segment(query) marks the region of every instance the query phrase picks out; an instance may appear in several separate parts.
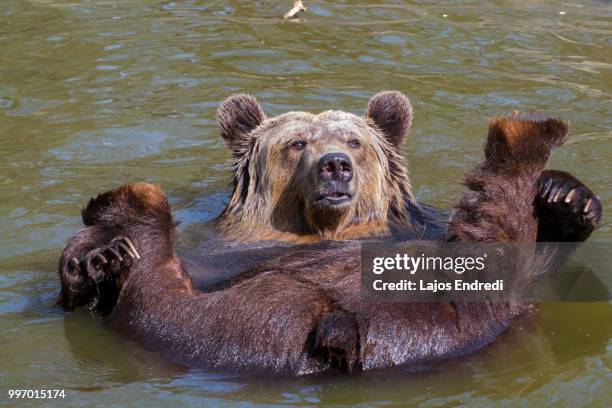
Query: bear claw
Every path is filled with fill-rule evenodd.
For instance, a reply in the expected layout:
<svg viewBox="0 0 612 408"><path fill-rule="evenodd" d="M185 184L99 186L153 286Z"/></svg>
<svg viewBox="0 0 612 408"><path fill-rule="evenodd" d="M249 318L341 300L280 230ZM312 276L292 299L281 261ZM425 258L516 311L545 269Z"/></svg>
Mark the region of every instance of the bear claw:
<svg viewBox="0 0 612 408"><path fill-rule="evenodd" d="M576 224L589 225L594 227L599 223L602 213L602 207L598 197L587 187L575 178L563 172L552 170L543 173L543 178L540 182L538 197L539 202L550 211L566 219L573 219Z"/></svg>
<svg viewBox="0 0 612 408"><path fill-rule="evenodd" d="M72 258L69 262L69 271L72 273L81 274L85 272L89 278L96 282L104 280L107 276L116 274L126 267L130 266L133 261L141 258L131 241L126 237L120 236L115 238L105 245L93 249L80 259Z"/></svg>

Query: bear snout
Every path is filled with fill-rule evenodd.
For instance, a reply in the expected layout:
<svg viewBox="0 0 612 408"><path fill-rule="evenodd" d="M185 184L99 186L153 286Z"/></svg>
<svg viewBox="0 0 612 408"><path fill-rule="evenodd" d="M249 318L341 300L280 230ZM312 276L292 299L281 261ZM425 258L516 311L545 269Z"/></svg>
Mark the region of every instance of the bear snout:
<svg viewBox="0 0 612 408"><path fill-rule="evenodd" d="M318 172L320 179L324 181L349 182L353 176L353 171L350 157L344 153L338 152L334 152L332 153L328 153L322 156L318 163Z"/></svg>
<svg viewBox="0 0 612 408"><path fill-rule="evenodd" d="M352 163L350 158L347 154L339 152L325 153L317 163L315 167L317 180L317 192L315 196L315 200L319 205L336 207L343 206L351 201L352 195L350 183L354 175Z"/></svg>

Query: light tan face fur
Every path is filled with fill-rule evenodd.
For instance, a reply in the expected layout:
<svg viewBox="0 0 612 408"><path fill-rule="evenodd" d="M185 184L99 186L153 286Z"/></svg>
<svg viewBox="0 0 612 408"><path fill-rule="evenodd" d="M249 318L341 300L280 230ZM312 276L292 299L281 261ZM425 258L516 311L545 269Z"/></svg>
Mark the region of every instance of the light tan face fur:
<svg viewBox="0 0 612 408"><path fill-rule="evenodd" d="M388 164L382 145L387 142L365 120L350 113L334 111L328 111L317 115L299 112L287 113L264 124L252 134L256 140L253 157L252 172L258 175L262 192L268 191L268 198L272 204L275 222L280 226L291 223L286 217L296 217L296 207L303 208L303 230L318 233L331 233L351 222L358 223L379 218L387 211L384 183L384 178ZM329 204L323 198L327 192L325 184L319 176L318 167L321 157L331 153L344 153L350 160L353 176L343 190L349 195L348 199L338 204Z"/></svg>
<svg viewBox="0 0 612 408"><path fill-rule="evenodd" d="M411 110L406 98L397 102L397 92L383 100L371 100L368 114L364 117L341 111L327 111L316 115L304 112L292 112L267 119L254 99L243 95L227 101L220 110L218 119L223 136L234 153L235 163L235 189L229 204L220 219L221 228L232 238L241 240L268 239L294 240L291 236L324 239L341 239L388 233L388 217L390 205L396 205L408 195L411 199L409 183L397 145L407 131L411 121ZM330 156L342 159L344 173L337 177L327 178L325 164ZM372 112L372 104L382 104L382 127L374 121L378 112ZM398 102L405 115L389 118L388 114L398 114L393 109Z"/></svg>

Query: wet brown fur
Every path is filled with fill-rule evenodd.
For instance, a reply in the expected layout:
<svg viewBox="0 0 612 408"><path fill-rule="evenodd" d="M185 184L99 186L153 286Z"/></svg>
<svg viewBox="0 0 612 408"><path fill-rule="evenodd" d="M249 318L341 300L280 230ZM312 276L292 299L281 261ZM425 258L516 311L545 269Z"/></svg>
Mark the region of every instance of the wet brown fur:
<svg viewBox="0 0 612 408"><path fill-rule="evenodd" d="M485 151L485 160L472 172L466 178L467 193L458 203L453 217L450 223L448 239L456 241L503 242L532 242L536 240L538 227L537 219L538 215L534 202L537 195L539 175L543 172L542 164L547 161L553 149L565 142L568 134L568 125L559 119L543 118L513 115L507 118L495 118L491 120ZM529 143L524 141L523 135L529 135L535 142Z"/></svg>
<svg viewBox="0 0 612 408"><path fill-rule="evenodd" d="M243 372L247 370L304 374L336 368L349 370L368 369L418 363L459 355L481 347L507 328L513 318L525 310L526 305L506 303L477 303L459 304L437 303L369 303L360 296L360 267L359 244L332 242L317 248L297 248L215 291L205 293L195 288L174 252L174 224L166 198L157 186L139 184L125 186L94 198L82 212L86 227L69 242L60 260L61 304L68 308L86 304L94 292L89 277L71 275L67 268L67 260L101 244L117 234L129 236L143 256L119 277L107 276L98 284L97 293L111 305L108 322L171 359L191 366L214 367ZM491 122L484 161L466 178L467 191L456 207L447 237L450 241L534 241L538 220L533 204L537 192L536 185L551 150L565 141L567 126L558 119L496 118ZM245 204L234 202L232 208Z"/></svg>

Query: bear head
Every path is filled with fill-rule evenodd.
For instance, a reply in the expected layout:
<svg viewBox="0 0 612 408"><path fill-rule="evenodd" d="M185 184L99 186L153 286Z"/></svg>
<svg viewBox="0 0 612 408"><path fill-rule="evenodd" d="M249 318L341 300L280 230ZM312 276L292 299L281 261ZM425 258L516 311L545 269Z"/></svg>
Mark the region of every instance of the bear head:
<svg viewBox="0 0 612 408"><path fill-rule="evenodd" d="M378 94L370 99L365 115L361 117L347 112L331 110L316 114L294 111L268 119L255 98L247 95L235 95L223 102L218 111L217 120L221 134L231 151L233 158L233 193L227 206L218 219L218 225L227 238L241 241L270 240L309 242L325 239L352 239L385 235L397 230L410 230L411 222L406 206L414 202L401 151L401 144L408 133L412 122L412 108L408 98L399 92L387 91Z"/></svg>

